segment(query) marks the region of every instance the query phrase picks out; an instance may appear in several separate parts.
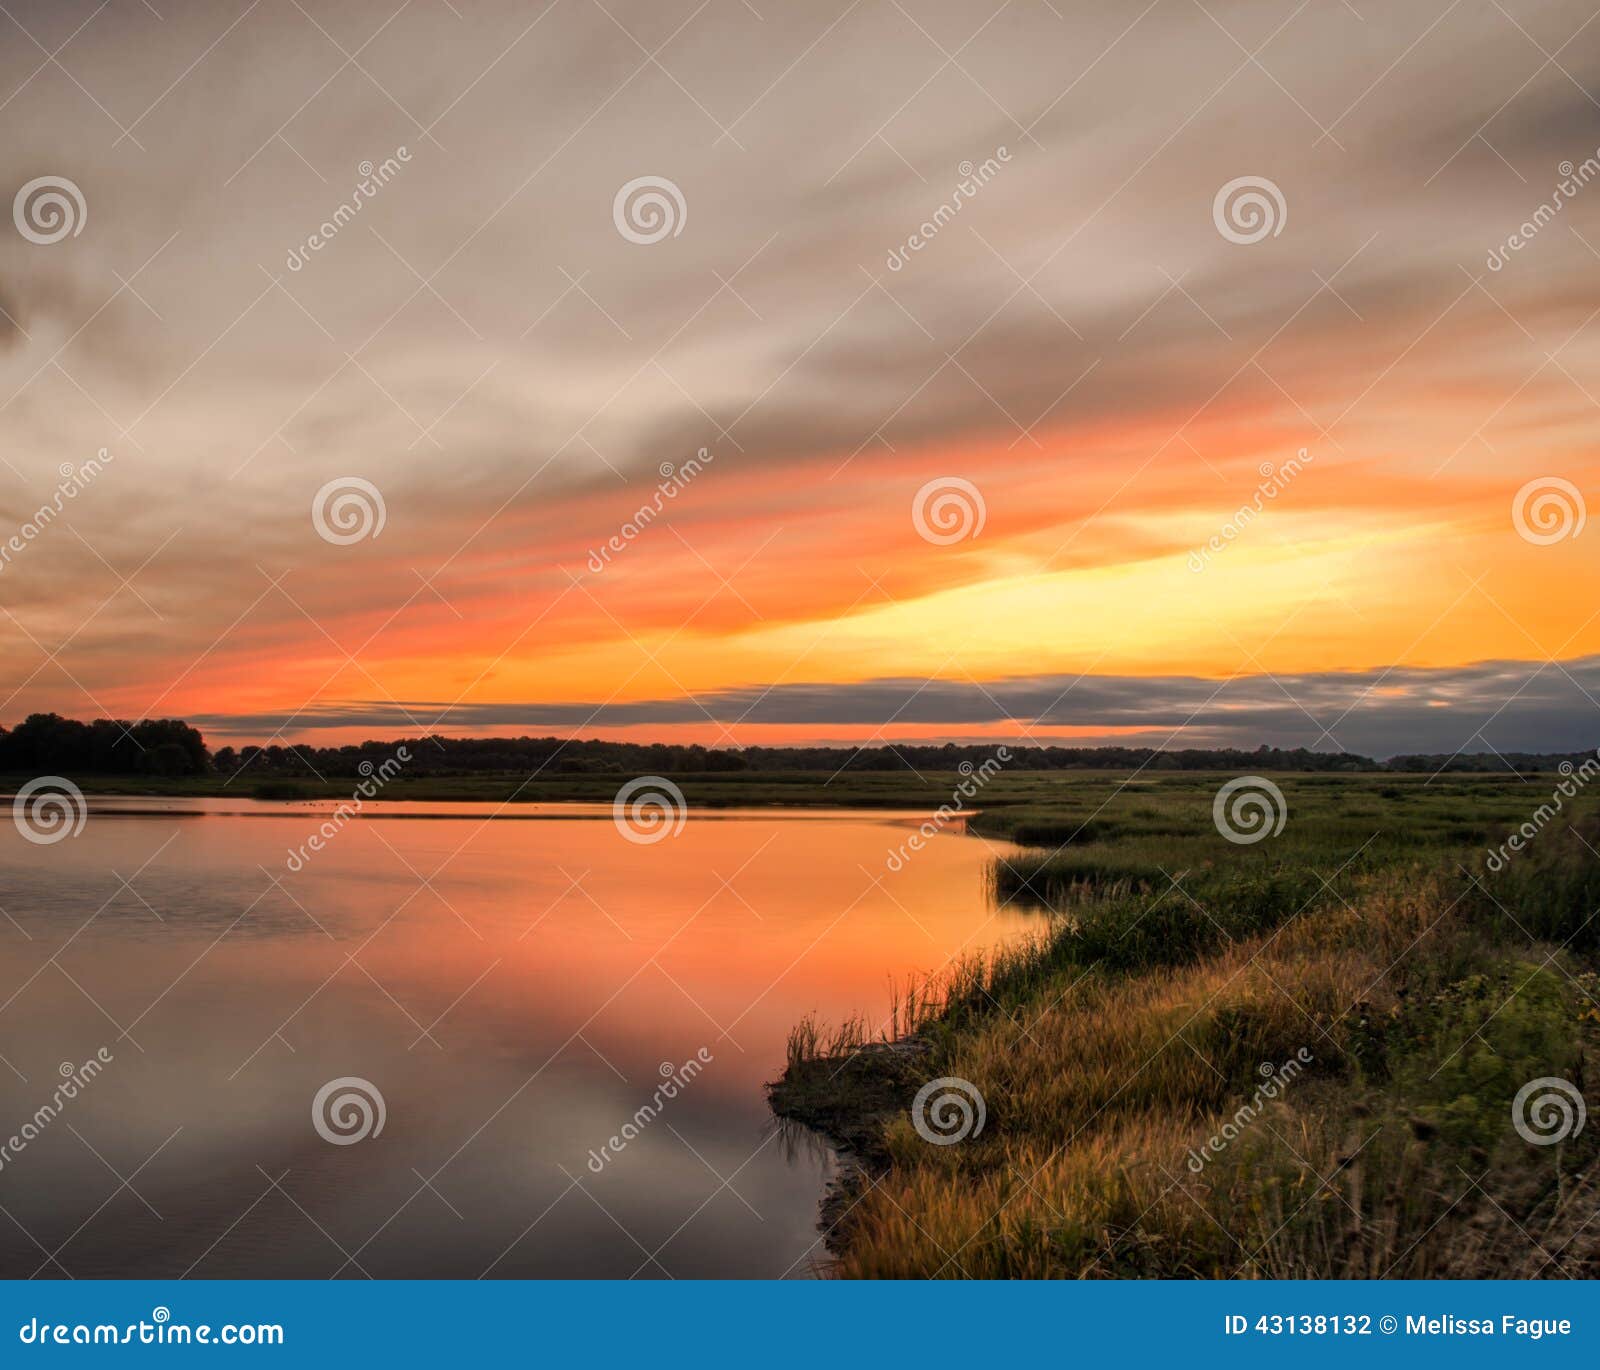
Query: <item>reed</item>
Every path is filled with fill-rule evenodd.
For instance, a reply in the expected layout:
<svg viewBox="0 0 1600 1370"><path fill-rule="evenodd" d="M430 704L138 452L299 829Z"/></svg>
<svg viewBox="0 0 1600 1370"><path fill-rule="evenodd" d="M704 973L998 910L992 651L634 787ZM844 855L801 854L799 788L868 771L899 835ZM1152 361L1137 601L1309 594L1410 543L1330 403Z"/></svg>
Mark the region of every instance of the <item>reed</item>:
<svg viewBox="0 0 1600 1370"><path fill-rule="evenodd" d="M1193 795L1138 796L1116 830L997 863L997 892L1029 890L1052 910L1032 942L892 987L890 1033L919 1041L928 1052L888 1103L878 1097L863 1150L879 1162L848 1200L848 1226L835 1235L836 1273L849 1277L1463 1278L1600 1276L1600 1128L1583 1129L1550 1146L1531 1144L1513 1122L1513 1101L1527 1082L1554 1076L1581 1088L1599 1052L1600 834L1589 820L1548 827L1530 850L1491 876L1480 844L1521 820L1512 795L1455 783L1446 797L1403 782L1340 791L1338 777L1317 777L1318 787L1290 792L1291 811L1326 812L1329 821L1256 848L1220 843ZM917 1083L943 1077L967 1081L986 1103L985 1128L953 1145L930 1145L907 1111ZM1141 823L1169 827L1187 812L1181 836L1131 831ZM1301 1063L1268 1099L1262 1083ZM853 1090L873 1059L857 1056Z"/></svg>

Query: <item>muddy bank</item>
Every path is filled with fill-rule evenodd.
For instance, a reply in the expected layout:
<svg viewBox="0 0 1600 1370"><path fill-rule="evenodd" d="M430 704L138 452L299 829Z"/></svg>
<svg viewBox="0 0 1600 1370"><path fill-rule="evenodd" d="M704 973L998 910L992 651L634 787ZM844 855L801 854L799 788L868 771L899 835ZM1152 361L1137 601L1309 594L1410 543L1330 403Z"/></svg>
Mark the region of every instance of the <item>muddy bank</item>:
<svg viewBox="0 0 1600 1370"><path fill-rule="evenodd" d="M792 1062L779 1080L767 1086L770 1105L778 1118L808 1127L828 1141L838 1153L840 1170L820 1201L819 1224L827 1251L836 1256L845 1251L850 1239L850 1212L858 1195L890 1163L884 1137L887 1126L896 1116L905 1113L927 1075L931 1046L919 1038L910 1038L890 1043L873 1043L846 1055Z"/></svg>

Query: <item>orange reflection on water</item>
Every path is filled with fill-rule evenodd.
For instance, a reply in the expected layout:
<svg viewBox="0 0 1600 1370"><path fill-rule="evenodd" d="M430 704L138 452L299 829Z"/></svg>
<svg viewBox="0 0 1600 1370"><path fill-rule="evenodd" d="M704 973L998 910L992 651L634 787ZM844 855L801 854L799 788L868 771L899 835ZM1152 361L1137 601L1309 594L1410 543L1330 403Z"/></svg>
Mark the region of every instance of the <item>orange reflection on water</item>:
<svg viewBox="0 0 1600 1370"><path fill-rule="evenodd" d="M329 817L325 807L183 800L188 817L116 801L143 814L97 811L73 846L70 879L51 849L9 842L0 853L9 911L31 935L4 944L0 1049L32 1081L112 1040L117 1061L74 1108L74 1126L130 1170L158 1147L138 1186L163 1220L120 1198L73 1235L102 1197L98 1161L65 1129L34 1144L17 1217L45 1239L70 1240L74 1274L255 1275L352 1273L304 1215L258 1204L263 1175L291 1175L297 1201L374 1276L779 1275L805 1271L827 1156L779 1145L761 1086L782 1071L787 1033L804 1014L884 1022L891 979L936 970L954 955L1016 939L1036 925L1035 915L991 907L986 873L997 848L949 830L889 869L922 815L692 812L679 834L649 845L626 840L603 808L577 819L526 807L495 821L493 806L417 806L349 823L292 873L285 863ZM369 1079L387 1103L383 1136L349 1147L328 1146L312 1129L309 1101L329 1079ZM596 1170L595 1159L676 1067L698 1055L709 1063L666 1111ZM39 1263L36 1249L0 1235L0 1269L26 1277ZM32 1097L15 1079L0 1090L15 1112ZM421 1175L446 1199L417 1197Z"/></svg>

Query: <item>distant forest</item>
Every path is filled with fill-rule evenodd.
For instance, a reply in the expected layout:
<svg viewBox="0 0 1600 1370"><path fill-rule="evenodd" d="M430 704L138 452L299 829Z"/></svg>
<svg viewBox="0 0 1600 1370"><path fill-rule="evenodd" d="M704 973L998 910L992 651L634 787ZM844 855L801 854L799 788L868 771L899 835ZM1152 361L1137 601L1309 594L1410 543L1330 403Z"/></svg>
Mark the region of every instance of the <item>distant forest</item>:
<svg viewBox="0 0 1600 1370"><path fill-rule="evenodd" d="M0 772L37 774L88 775L96 774L174 776L208 774L214 762L199 731L180 720L149 720L136 723L103 719L88 723L51 714L33 714L12 730L0 729Z"/></svg>
<svg viewBox="0 0 1600 1370"><path fill-rule="evenodd" d="M334 747L299 745L208 749L199 730L180 720L118 721L103 719L87 723L53 714L33 714L12 730L0 729L0 774L197 776L245 772L270 778L356 777L364 760L377 767L404 744L411 755L404 772L414 777L544 773L548 775L715 774L792 771L949 771L966 762L980 767L1003 744L878 746L863 749L811 747L709 749L701 746L542 738L405 738ZM1271 748L1162 750L1126 747L1075 748L1006 744L1012 769L1049 769L1359 772L1366 771L1453 771L1534 774L1593 754L1407 754L1383 762L1350 753Z"/></svg>

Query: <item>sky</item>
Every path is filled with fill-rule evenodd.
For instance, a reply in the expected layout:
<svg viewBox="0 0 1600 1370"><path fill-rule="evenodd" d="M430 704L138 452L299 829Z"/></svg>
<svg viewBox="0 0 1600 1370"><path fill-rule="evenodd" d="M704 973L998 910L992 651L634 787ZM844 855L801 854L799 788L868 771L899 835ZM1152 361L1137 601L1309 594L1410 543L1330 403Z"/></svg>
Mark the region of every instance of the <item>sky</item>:
<svg viewBox="0 0 1600 1370"><path fill-rule="evenodd" d="M735 745L995 739L1164 746L1301 745L1366 753L1589 749L1600 742L1600 528L1584 530L1600 470L1600 24L1591 5L1525 0L987 1L561 0L520 6L443 0L6 3L0 29L0 377L0 715L186 716L215 744L526 732Z"/></svg>

